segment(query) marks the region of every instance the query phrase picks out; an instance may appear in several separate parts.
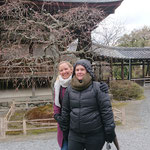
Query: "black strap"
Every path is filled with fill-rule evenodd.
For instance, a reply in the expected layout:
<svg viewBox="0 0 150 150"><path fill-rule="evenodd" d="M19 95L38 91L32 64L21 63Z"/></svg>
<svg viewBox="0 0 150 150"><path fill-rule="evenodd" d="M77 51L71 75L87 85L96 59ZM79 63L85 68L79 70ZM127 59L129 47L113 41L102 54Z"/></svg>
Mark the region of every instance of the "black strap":
<svg viewBox="0 0 150 150"><path fill-rule="evenodd" d="M62 99L63 101L62 92L62 85L60 88L59 100L61 107L62 105Z"/></svg>

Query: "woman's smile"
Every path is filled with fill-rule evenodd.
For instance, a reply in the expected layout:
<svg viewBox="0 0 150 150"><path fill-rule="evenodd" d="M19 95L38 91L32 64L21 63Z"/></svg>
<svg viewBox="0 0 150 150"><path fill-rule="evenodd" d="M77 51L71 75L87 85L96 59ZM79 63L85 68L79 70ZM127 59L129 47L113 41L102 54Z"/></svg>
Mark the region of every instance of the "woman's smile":
<svg viewBox="0 0 150 150"><path fill-rule="evenodd" d="M87 72L84 66L80 65L77 65L75 71L76 78L79 80L82 80L85 75Z"/></svg>

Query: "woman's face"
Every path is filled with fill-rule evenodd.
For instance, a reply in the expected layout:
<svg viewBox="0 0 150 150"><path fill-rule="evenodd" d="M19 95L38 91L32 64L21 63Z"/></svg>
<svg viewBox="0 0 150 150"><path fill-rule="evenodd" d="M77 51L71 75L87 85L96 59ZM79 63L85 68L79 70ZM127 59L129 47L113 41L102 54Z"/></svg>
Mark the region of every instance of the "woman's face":
<svg viewBox="0 0 150 150"><path fill-rule="evenodd" d="M84 66L81 65L77 65L75 69L75 75L78 80L82 80L85 75L87 72Z"/></svg>
<svg viewBox="0 0 150 150"><path fill-rule="evenodd" d="M60 65L59 68L59 73L63 79L67 79L72 75L72 71L73 71L71 67L66 63L64 63Z"/></svg>

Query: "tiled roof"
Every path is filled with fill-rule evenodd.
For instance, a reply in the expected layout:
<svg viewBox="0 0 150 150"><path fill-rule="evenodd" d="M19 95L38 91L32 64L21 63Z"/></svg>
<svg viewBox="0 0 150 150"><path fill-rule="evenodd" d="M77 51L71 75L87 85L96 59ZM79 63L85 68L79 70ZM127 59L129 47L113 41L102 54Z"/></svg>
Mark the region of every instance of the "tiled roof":
<svg viewBox="0 0 150 150"><path fill-rule="evenodd" d="M150 47L141 48L133 47L135 48L125 47L127 48L123 47L112 47L102 46L94 44L92 47L92 52L93 52L98 55L101 56L114 58L123 59L150 59Z"/></svg>
<svg viewBox="0 0 150 150"><path fill-rule="evenodd" d="M123 0L36 0L39 1L45 1L50 2L48 1L59 2L80 2L85 3L83 2L92 3L103 3L107 2L105 3L110 2L119 2Z"/></svg>
<svg viewBox="0 0 150 150"><path fill-rule="evenodd" d="M90 51L98 56L109 57L109 58L126 59L150 59L150 47L113 47L105 46L97 44L94 44L94 42ZM77 47L77 41L74 42L69 45L67 50L70 51L75 51Z"/></svg>

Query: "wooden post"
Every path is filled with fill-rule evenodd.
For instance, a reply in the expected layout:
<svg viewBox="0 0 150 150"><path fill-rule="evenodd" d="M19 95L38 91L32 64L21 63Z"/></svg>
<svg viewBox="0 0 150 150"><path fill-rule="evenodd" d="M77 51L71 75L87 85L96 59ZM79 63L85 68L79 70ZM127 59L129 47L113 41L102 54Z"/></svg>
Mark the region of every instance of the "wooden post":
<svg viewBox="0 0 150 150"><path fill-rule="evenodd" d="M12 110L11 114L12 116L15 112L15 101L13 101L12 106Z"/></svg>
<svg viewBox="0 0 150 150"><path fill-rule="evenodd" d="M5 122L5 118L1 118L1 136L5 138L6 137L6 133Z"/></svg>
<svg viewBox="0 0 150 150"><path fill-rule="evenodd" d="M150 68L149 61L147 66L148 70L148 76L150 76Z"/></svg>
<svg viewBox="0 0 150 150"><path fill-rule="evenodd" d="M146 76L149 76L150 74L149 65L149 61L147 61L147 67L146 72Z"/></svg>
<svg viewBox="0 0 150 150"><path fill-rule="evenodd" d="M131 80L132 76L132 70L131 59L129 59L129 80Z"/></svg>
<svg viewBox="0 0 150 150"><path fill-rule="evenodd" d="M124 60L122 60L121 63L121 77L123 81L124 79Z"/></svg>
<svg viewBox="0 0 150 150"><path fill-rule="evenodd" d="M2 124L2 118L0 118L0 134L2 137L2 129L3 131Z"/></svg>
<svg viewBox="0 0 150 150"><path fill-rule="evenodd" d="M126 122L125 113L125 108L122 108L121 112L122 110L122 123L124 126Z"/></svg>
<svg viewBox="0 0 150 150"><path fill-rule="evenodd" d="M5 116L4 120L5 132L8 128L8 121L6 117Z"/></svg>
<svg viewBox="0 0 150 150"><path fill-rule="evenodd" d="M145 70L145 64L143 60L142 74L143 78L145 77L145 72L144 74Z"/></svg>
<svg viewBox="0 0 150 150"><path fill-rule="evenodd" d="M33 77L32 77L31 81L32 79L32 97L35 97L35 81Z"/></svg>
<svg viewBox="0 0 150 150"><path fill-rule="evenodd" d="M110 58L110 77L112 81L113 79L113 60L114 59Z"/></svg>
<svg viewBox="0 0 150 150"><path fill-rule="evenodd" d="M27 100L26 103L26 108L27 110L29 106Z"/></svg>
<svg viewBox="0 0 150 150"><path fill-rule="evenodd" d="M26 125L26 121L27 120L23 119L23 134L26 135L27 133L26 128L27 130Z"/></svg>

